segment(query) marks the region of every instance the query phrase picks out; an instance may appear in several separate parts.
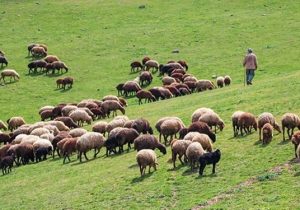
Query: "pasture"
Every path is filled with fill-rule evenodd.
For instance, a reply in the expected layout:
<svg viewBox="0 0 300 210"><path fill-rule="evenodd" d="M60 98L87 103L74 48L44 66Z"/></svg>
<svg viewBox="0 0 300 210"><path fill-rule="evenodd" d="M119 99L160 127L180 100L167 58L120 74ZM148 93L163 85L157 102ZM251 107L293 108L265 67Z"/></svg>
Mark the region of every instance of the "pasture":
<svg viewBox="0 0 300 210"><path fill-rule="evenodd" d="M189 65L189 72L200 79L211 79L212 75L230 75L233 81L230 87L139 105L136 98L129 98L125 114L131 119L144 117L154 126L157 120L165 116L176 116L181 118L186 125L190 124L193 111L201 107L210 107L225 121L225 129L217 134L217 140L213 147L222 150L222 158L217 166L215 175L211 175L211 166L206 166L204 177L199 177L197 172L191 174L189 166L180 166L178 160L176 169L172 170L170 146L166 155L157 152L159 165L157 171L141 178L135 158L136 151L105 157L105 148L102 148L99 158L80 164L73 154L71 163L63 165L62 159L52 158L37 164L15 167L10 175L0 176L0 209L7 209L189 209L208 204L211 199L220 194L220 198L208 208L239 209L299 209L298 196L300 168L298 163L288 163L294 156L293 146L290 141L282 142L282 135L276 132L272 142L264 147L258 140L258 132L243 137L233 138L231 122L231 116L234 111L241 110L251 112L257 116L264 111L272 112L279 123L283 113L290 112L300 114L299 53L298 45L300 41L299 4L294 1L231 1L227 0L213 1L142 1L130 0L108 1L78 1L74 0L60 1L22 1L0 0L0 18L1 22L0 49L4 51L9 61L8 67L17 70L21 80L0 86L0 119L5 120L13 116L23 116L29 124L40 120L38 113L39 107L61 103L78 102L86 97L99 99L108 94L117 94L115 86L119 83L134 79L139 73L130 73L130 63L134 60L140 60L147 55L165 64L168 60L186 60ZM69 66L69 72L61 75L28 74L27 64L33 59L27 55L27 45L35 42L47 44L49 53L56 55ZM248 47L253 48L258 58L258 69L252 86L244 87L242 61ZM60 90L56 88L55 80L65 76L72 76L75 80L72 89ZM161 86L161 77L155 74L152 84L148 87ZM180 53L172 53L173 49L178 49ZM89 131L92 126L85 126ZM145 4L145 8L138 7Z"/></svg>

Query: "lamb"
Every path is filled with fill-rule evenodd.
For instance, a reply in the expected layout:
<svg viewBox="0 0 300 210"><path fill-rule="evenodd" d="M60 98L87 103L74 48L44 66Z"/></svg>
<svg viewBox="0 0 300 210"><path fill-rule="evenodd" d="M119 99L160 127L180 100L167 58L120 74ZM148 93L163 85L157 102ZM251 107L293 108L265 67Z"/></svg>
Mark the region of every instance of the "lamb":
<svg viewBox="0 0 300 210"><path fill-rule="evenodd" d="M216 135L212 132L210 128L206 123L202 122L198 122L200 121L196 122L195 122L190 125L187 130L187 134L189 132L197 132L207 134L214 143L216 140ZM180 136L180 138L183 138L183 136ZM183 133L182 133L182 134L186 135Z"/></svg>
<svg viewBox="0 0 300 210"><path fill-rule="evenodd" d="M69 139L64 143L62 148L62 152L61 152L64 158L63 163L64 165L67 157L70 163L70 161L71 161L69 156L74 152L76 152L76 150L77 138L72 138L70 139Z"/></svg>
<svg viewBox="0 0 300 210"><path fill-rule="evenodd" d="M281 133L281 129L277 122L276 121L274 117L271 113L267 112L265 112L261 114L258 117L258 122L259 136L259 140L261 140L261 130L264 125L264 124L269 123L280 133Z"/></svg>
<svg viewBox="0 0 300 210"><path fill-rule="evenodd" d="M59 58L57 56L53 55L49 55L45 57L44 60L48 63L52 63L56 61L59 61Z"/></svg>
<svg viewBox="0 0 300 210"><path fill-rule="evenodd" d="M144 149L140 151L139 151L136 156L136 159L140 169L141 177L146 174L145 173L146 167L149 166L149 172L150 174L150 170L152 166L156 172L156 165L158 165L157 160L157 159L156 155L154 151L150 149Z"/></svg>
<svg viewBox="0 0 300 210"><path fill-rule="evenodd" d="M150 125L149 121L143 118L139 118L139 119L134 120L131 126L134 129L139 133L143 133L144 134L148 133L152 135L153 134L153 130L151 126Z"/></svg>
<svg viewBox="0 0 300 210"><path fill-rule="evenodd" d="M52 110L46 110L42 111L40 115L41 117L41 121L45 121L47 119L53 120L53 115Z"/></svg>
<svg viewBox="0 0 300 210"><path fill-rule="evenodd" d="M109 118L110 114L111 111L115 111L119 110L123 113L121 114L125 114L125 110L119 102L112 100L107 100L109 101L104 101L102 105L102 108L105 115ZM114 117L114 114L113 115Z"/></svg>
<svg viewBox="0 0 300 210"><path fill-rule="evenodd" d="M139 105L142 104L142 99L145 99L145 104L147 100L148 102L148 103L156 101L155 97L154 97L150 91L142 90L141 90L136 93L136 97L137 97L139 101Z"/></svg>
<svg viewBox="0 0 300 210"><path fill-rule="evenodd" d="M87 134L87 130L82 128L77 128L70 130L69 135L71 135L71 137L75 137L73 138L78 137L79 137L85 134L86 132Z"/></svg>
<svg viewBox="0 0 300 210"><path fill-rule="evenodd" d="M300 154L296 152L297 149L300 143L300 131L298 131L294 133L291 140L294 145L295 149L295 155L297 158L297 154L298 154ZM298 158L300 158L299 155L298 156ZM0 157L1 159L1 155Z"/></svg>
<svg viewBox="0 0 300 210"><path fill-rule="evenodd" d="M80 126L82 127L84 122L88 123L90 126L92 119L93 118L89 116L86 111L79 109L77 109L71 112L69 117Z"/></svg>
<svg viewBox="0 0 300 210"><path fill-rule="evenodd" d="M148 60L152 60L147 56L145 56L142 60L142 64L145 65L145 64Z"/></svg>
<svg viewBox="0 0 300 210"><path fill-rule="evenodd" d="M13 167L14 158L11 156L7 156L3 157L0 161L0 167L2 170L3 175L11 172L11 168Z"/></svg>
<svg viewBox="0 0 300 210"><path fill-rule="evenodd" d="M206 153L199 157L199 165L200 163L199 171L199 175L202 176L203 174L204 168L205 170L206 165L213 164L212 174L215 174L215 169L216 165L219 161L221 158L221 152L218 148L216 151L208 153Z"/></svg>
<svg viewBox="0 0 300 210"><path fill-rule="evenodd" d="M106 132L106 127L108 124L108 123L104 121L100 121L96 123L92 126L92 131L95 132L97 132L103 134L104 137Z"/></svg>
<svg viewBox="0 0 300 210"><path fill-rule="evenodd" d="M238 128L239 130L238 123L238 118L244 113L246 112L243 111L236 111L236 113L235 111L231 117L232 121L232 124L234 136L235 138L238 134Z"/></svg>
<svg viewBox="0 0 300 210"><path fill-rule="evenodd" d="M224 80L225 80L223 76L220 76L216 78L216 82L218 87L220 88L224 87L225 83Z"/></svg>
<svg viewBox="0 0 300 210"><path fill-rule="evenodd" d="M135 70L138 71L140 67L141 71L143 69L143 65L138 61L134 61L130 64L131 68L131 72L134 72Z"/></svg>
<svg viewBox="0 0 300 210"><path fill-rule="evenodd" d="M204 107L198 109L195 109L197 110L193 112L192 117L192 123L195 122L197 122L202 115L206 113L213 113L214 111L212 109Z"/></svg>
<svg viewBox="0 0 300 210"><path fill-rule="evenodd" d="M169 85L173 83L176 83L176 80L172 77L166 76L162 78L162 81L163 85Z"/></svg>
<svg viewBox="0 0 300 210"><path fill-rule="evenodd" d="M18 117L13 117L8 120L7 121L8 125L8 129L11 131L15 130L16 129L22 125L25 124L25 120L21 117L17 116Z"/></svg>
<svg viewBox="0 0 300 210"><path fill-rule="evenodd" d="M20 78L19 74L14 70L12 69L6 69L1 72L0 82L2 79L5 85L5 77L10 77L10 82L13 82L11 81L13 77L14 81L19 80Z"/></svg>
<svg viewBox="0 0 300 210"><path fill-rule="evenodd" d="M170 142L172 141L173 137L174 134L176 139L176 134L185 126L182 123L177 120L173 119L168 119L163 122L160 127L160 135L163 135L165 144L166 146L168 141L167 139L170 135Z"/></svg>
<svg viewBox="0 0 300 210"><path fill-rule="evenodd" d="M134 140L134 146L135 150L139 151L143 149L152 149L152 150L156 149L156 148L160 150L161 153L165 154L167 153L165 145L161 144L156 138L155 136L148 134L142 134Z"/></svg>
<svg viewBox="0 0 300 210"><path fill-rule="evenodd" d="M199 134L195 136L192 138L192 142L199 142L204 150L210 152L212 152L213 147L212 142L208 135L204 134L200 134L199 132Z"/></svg>
<svg viewBox="0 0 300 210"><path fill-rule="evenodd" d="M128 81L123 85L123 89L125 97L127 97L129 93L130 94L132 95L132 94L137 92L142 89L137 82L133 81Z"/></svg>
<svg viewBox="0 0 300 210"><path fill-rule="evenodd" d="M232 80L230 76L226 75L225 77L224 75L224 82L225 86L229 86L230 85Z"/></svg>
<svg viewBox="0 0 300 210"><path fill-rule="evenodd" d="M285 141L285 128L287 128L287 133L290 140L293 134L295 126L296 127L299 129L300 129L300 120L299 116L293 113L287 113L283 115L281 120L283 133L283 141Z"/></svg>
<svg viewBox="0 0 300 210"><path fill-rule="evenodd" d="M202 91L211 90L217 87L209 80L198 80L196 84L196 89L198 92Z"/></svg>
<svg viewBox="0 0 300 210"><path fill-rule="evenodd" d="M162 125L164 121L168 120L172 120L174 122L167 122L164 126L165 131L164 132L166 135L167 137L167 133L171 133L172 132L168 132L168 128L166 127L170 126L170 131L173 131L173 134L177 129L179 127L183 128L185 127L184 124L180 118L176 117L164 117L160 119L156 122L156 123L155 127L160 134L159 137L159 141L161 141L161 134L162 136L161 129L161 125ZM179 123L174 123L174 125L171 124L176 121ZM177 130L176 134L178 132Z"/></svg>
<svg viewBox="0 0 300 210"><path fill-rule="evenodd" d="M1 120L0 121L0 130L3 129L5 131L8 129L6 124Z"/></svg>
<svg viewBox="0 0 300 210"><path fill-rule="evenodd" d="M144 70L149 71L151 68L156 70L157 72L159 68L159 63L155 60L148 60L144 65L143 71ZM153 70L152 71L153 73Z"/></svg>
<svg viewBox="0 0 300 210"><path fill-rule="evenodd" d="M76 145L76 149L77 149L80 162L82 162L82 155L83 153L85 157L87 161L88 159L86 155L86 152L92 149L94 149L94 157L95 159L98 153L99 153L102 146L104 145L105 139L102 134L94 132L89 132L78 138Z"/></svg>
<svg viewBox="0 0 300 210"><path fill-rule="evenodd" d="M200 116L198 120L202 122L204 122L208 124L208 126L212 127L213 125L215 128L215 134L216 132L216 126L217 127L222 131L225 126L224 122L223 121L219 116L219 115L214 112L208 112Z"/></svg>
<svg viewBox="0 0 300 210"><path fill-rule="evenodd" d="M2 68L4 63L6 67L8 65L8 61L6 57L2 56L0 56L1 69Z"/></svg>
<svg viewBox="0 0 300 210"><path fill-rule="evenodd" d="M257 121L254 115L250 113L246 112L245 112L241 114L238 119L238 128L240 131L241 135L243 135L243 130L244 130L246 134L252 133L251 132L252 126L257 132Z"/></svg>
<svg viewBox="0 0 300 210"><path fill-rule="evenodd" d="M151 83L153 79L152 75L151 73L147 71L143 71L143 73L142 71L139 77L139 82L140 86L148 85L151 84Z"/></svg>
<svg viewBox="0 0 300 210"><path fill-rule="evenodd" d="M187 162L187 158L186 153L187 148L192 142L189 140L176 140L176 139L172 141L170 145L171 145L172 157L173 167L176 168L175 161L176 163L177 155L179 155L179 159L182 165L183 164L184 164L181 158L184 156L184 161Z"/></svg>
<svg viewBox="0 0 300 210"><path fill-rule="evenodd" d="M73 120L71 117L67 117L65 116L63 117L58 117L53 120L58 121L60 121L64 123L64 124L70 128L78 128L78 126Z"/></svg>
<svg viewBox="0 0 300 210"><path fill-rule="evenodd" d="M186 155L189 161L191 167L191 171L193 171L194 168L196 163L198 163L199 157L205 154L205 152L200 143L198 142L193 142L187 147L186 154Z"/></svg>
<svg viewBox="0 0 300 210"><path fill-rule="evenodd" d="M272 140L273 134L273 127L270 123L266 123L262 128L263 138L262 142L263 144L267 144Z"/></svg>
<svg viewBox="0 0 300 210"><path fill-rule="evenodd" d="M44 48L39 46L36 46L32 48L31 51L32 56L37 57L43 57L47 56L47 50L46 52Z"/></svg>

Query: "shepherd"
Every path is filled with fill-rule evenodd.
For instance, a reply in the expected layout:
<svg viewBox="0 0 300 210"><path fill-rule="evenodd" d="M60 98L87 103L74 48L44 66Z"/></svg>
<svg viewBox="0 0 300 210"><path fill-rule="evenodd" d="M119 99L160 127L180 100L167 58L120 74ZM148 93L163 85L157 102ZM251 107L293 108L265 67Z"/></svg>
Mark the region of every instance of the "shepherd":
<svg viewBox="0 0 300 210"><path fill-rule="evenodd" d="M252 81L254 77L255 73L254 73L257 68L257 58L255 54L254 54L252 49L248 47L247 54L244 59L243 64L243 65L245 68L246 77L247 85L252 85ZM244 81L244 86L245 84L245 79Z"/></svg>

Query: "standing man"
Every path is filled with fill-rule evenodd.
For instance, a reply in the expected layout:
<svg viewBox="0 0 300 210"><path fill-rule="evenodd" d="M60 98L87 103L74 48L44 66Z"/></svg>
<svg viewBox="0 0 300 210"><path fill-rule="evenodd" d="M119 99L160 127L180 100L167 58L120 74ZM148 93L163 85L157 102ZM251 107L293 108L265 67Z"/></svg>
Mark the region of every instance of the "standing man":
<svg viewBox="0 0 300 210"><path fill-rule="evenodd" d="M254 73L257 68L257 60L256 56L251 48L248 48L248 52L244 59L243 64L246 70L246 75L247 85L252 85L252 80L255 74Z"/></svg>

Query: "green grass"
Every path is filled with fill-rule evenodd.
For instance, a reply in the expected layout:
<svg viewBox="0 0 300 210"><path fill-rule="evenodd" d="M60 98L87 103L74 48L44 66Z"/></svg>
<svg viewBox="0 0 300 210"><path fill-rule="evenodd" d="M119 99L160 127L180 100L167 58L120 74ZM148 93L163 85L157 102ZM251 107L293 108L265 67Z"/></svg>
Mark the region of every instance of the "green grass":
<svg viewBox="0 0 300 210"><path fill-rule="evenodd" d="M130 74L129 63L148 55L162 63L172 60L186 59L189 64L191 73L202 79L210 79L212 75L230 75L234 81L230 87L139 106L135 98L130 99L126 114L132 119L144 116L153 125L160 118L166 116L179 116L188 126L192 112L199 107L209 107L215 110L225 122L226 126L223 132L218 133L215 148L221 148L223 158L217 168L217 175L211 176L211 166L206 167L204 178L199 178L197 173L190 173L187 165L172 171L172 164L168 163L170 157L170 148L165 156L160 155L158 171L140 179L134 151L120 155L106 158L102 149L100 158L81 164L72 157L74 162L64 165L60 159L48 160L44 162L15 168L10 175L0 177L0 209L7 209L170 209L189 209L229 190L252 177L261 177L263 181L257 182L211 207L230 209L269 208L274 209L299 208L297 196L299 186L297 179L299 172L299 165L293 165L293 171L284 171L270 180L265 180L268 169L288 161L293 157L293 147L290 142L281 143L282 135L275 135L271 143L264 147L259 144L257 133L241 138L232 138L231 115L236 110L248 111L257 115L265 111L272 112L279 122L282 115L287 112L300 113L300 100L298 45L300 38L299 10L300 5L294 1L200 1L114 1L11 1L0 0L1 40L0 49L4 50L9 60L9 67L17 70L21 76L20 82L0 86L0 119L4 120L17 115L23 116L29 124L39 120L38 109L45 105L53 105L64 102L77 102L85 98L100 98L108 94L116 94L115 86L119 83L135 78L138 74ZM56 89L55 81L58 77L27 75L27 64L32 59L27 57L27 45L33 42L40 42L48 45L50 54L55 54L71 68L67 74L75 78L74 88L64 92ZM254 79L254 85L250 87L243 87L243 73L241 63L247 47L252 47L258 56L259 68ZM161 85L160 78L155 75L152 86ZM180 53L172 55L171 50L179 48ZM146 4L145 10L137 7L142 4Z"/></svg>

